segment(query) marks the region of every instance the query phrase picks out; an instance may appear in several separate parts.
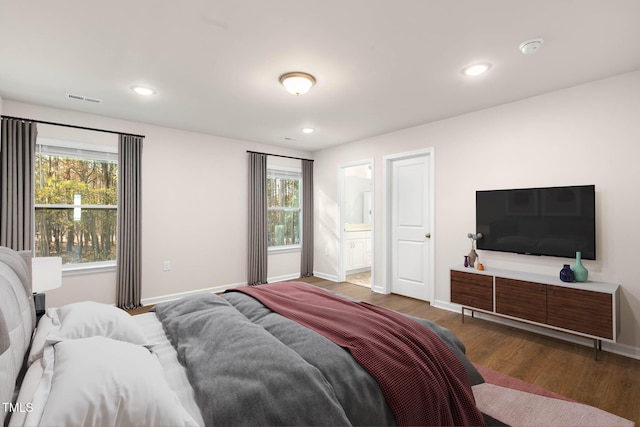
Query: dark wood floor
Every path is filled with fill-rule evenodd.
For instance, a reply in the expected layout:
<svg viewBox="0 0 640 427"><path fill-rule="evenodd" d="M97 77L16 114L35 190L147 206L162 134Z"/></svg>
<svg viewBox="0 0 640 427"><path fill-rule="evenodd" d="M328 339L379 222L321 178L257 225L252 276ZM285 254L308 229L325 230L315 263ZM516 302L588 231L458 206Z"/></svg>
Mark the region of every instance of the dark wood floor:
<svg viewBox="0 0 640 427"><path fill-rule="evenodd" d="M517 378L628 419L640 426L640 360L633 359L601 351L598 362L594 360L592 348L498 324L490 321L467 317L462 324L460 314L432 307L427 303L393 294L385 295L371 292L369 288L347 283L336 283L316 278L302 279L312 284L387 308L433 321L453 331L465 345L469 359L475 363Z"/></svg>
<svg viewBox="0 0 640 427"><path fill-rule="evenodd" d="M425 302L393 294L385 295L372 292L369 288L348 283L336 283L312 277L302 280L308 283L394 310L433 321L453 331L466 346L467 355L472 362L517 378L628 419L640 426L640 361L601 351L598 362L594 360L592 347L575 344L510 327L486 320L466 318L462 324L460 314L432 307ZM149 306L130 312L134 314L147 311Z"/></svg>

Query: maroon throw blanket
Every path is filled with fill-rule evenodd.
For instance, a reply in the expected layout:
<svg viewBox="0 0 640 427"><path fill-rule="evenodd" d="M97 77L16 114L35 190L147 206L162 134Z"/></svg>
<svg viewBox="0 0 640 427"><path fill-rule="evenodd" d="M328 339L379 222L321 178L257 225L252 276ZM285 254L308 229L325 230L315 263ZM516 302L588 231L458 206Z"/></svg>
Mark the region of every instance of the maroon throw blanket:
<svg viewBox="0 0 640 427"><path fill-rule="evenodd" d="M239 287L232 290L245 293L255 298L270 309L315 331L347 350L378 382L396 418L397 425L429 425L433 426L456 425L485 425L484 417L476 407L469 380L464 367L451 350L428 328L398 313L371 304L346 300L321 289L302 282L283 282L267 285Z"/></svg>

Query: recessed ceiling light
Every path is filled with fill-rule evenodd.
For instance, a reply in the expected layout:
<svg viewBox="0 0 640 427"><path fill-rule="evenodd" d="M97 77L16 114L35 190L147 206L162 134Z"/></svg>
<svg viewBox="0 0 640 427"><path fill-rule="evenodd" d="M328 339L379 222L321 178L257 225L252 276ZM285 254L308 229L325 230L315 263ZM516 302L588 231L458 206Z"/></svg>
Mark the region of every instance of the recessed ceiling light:
<svg viewBox="0 0 640 427"><path fill-rule="evenodd" d="M301 129L303 133L308 134L310 134L314 132L315 130L312 128L305 128Z"/></svg>
<svg viewBox="0 0 640 427"><path fill-rule="evenodd" d="M482 63L478 64L475 64L467 67L463 69L463 73L468 76L475 77L473 76L478 76L484 73L490 69L491 68L491 64L487 63Z"/></svg>
<svg viewBox="0 0 640 427"><path fill-rule="evenodd" d="M152 95L156 93L153 89L147 87L139 86L132 86L131 89L139 95L148 96Z"/></svg>

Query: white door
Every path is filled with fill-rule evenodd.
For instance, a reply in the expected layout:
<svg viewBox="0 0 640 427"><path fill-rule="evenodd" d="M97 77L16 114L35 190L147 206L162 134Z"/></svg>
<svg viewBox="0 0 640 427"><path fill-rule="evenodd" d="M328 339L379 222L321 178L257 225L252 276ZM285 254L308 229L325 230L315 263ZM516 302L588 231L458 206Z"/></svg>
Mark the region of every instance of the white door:
<svg viewBox="0 0 640 427"><path fill-rule="evenodd" d="M433 293L432 274L430 268L432 257L432 246L430 238L431 230L431 155L423 153L404 158L392 159L390 165L390 222L391 230L389 243L391 268L391 292L418 299L427 301L431 299Z"/></svg>

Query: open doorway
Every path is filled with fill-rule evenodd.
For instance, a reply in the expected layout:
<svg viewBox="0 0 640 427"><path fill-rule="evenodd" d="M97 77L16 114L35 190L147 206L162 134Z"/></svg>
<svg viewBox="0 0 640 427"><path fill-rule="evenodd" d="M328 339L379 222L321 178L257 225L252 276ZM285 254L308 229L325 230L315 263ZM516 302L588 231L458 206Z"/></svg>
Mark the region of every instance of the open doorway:
<svg viewBox="0 0 640 427"><path fill-rule="evenodd" d="M373 258L372 254L373 232L373 159L339 165L339 174L340 234L342 250L340 280L371 288L373 281Z"/></svg>

